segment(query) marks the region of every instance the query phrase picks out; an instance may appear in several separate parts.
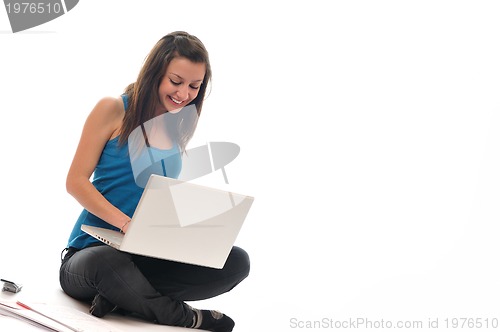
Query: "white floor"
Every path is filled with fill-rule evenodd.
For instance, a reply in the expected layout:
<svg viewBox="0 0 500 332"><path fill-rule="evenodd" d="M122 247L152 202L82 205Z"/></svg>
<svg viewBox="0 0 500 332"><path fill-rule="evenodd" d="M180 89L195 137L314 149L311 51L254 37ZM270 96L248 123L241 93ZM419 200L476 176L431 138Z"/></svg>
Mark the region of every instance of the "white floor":
<svg viewBox="0 0 500 332"><path fill-rule="evenodd" d="M13 304L17 301L24 303L43 313L63 321L67 324L78 329L82 328L85 331L94 332L98 331L109 332L143 331L147 329L149 331L188 331L189 329L157 325L136 319L115 314L111 314L101 319L96 318L88 314L88 305L72 299L68 296L59 288L57 284L47 283L47 280L38 279L38 280L29 280L29 283L23 284L23 288L20 293L15 294L4 291L0 293L0 302ZM0 315L0 324L2 331L40 331L41 329L19 320L9 317ZM75 318L79 317L81 312L89 316L81 322L77 323ZM52 315L51 311L60 307L63 306L64 311L60 311L57 315ZM65 311L70 307L70 311Z"/></svg>

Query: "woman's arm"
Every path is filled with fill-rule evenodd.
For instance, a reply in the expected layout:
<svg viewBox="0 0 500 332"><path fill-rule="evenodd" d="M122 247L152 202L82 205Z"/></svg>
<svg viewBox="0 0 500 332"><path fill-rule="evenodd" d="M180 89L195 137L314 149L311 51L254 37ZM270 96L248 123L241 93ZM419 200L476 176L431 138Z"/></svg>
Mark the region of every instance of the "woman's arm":
<svg viewBox="0 0 500 332"><path fill-rule="evenodd" d="M127 215L111 204L90 182L90 178L95 169L105 145L109 140L118 135L124 115L123 104L120 99L108 97L100 100L89 115L84 125L81 137L74 157L67 176L66 185L67 191L88 211L112 225L125 231L128 227L127 223L130 219Z"/></svg>

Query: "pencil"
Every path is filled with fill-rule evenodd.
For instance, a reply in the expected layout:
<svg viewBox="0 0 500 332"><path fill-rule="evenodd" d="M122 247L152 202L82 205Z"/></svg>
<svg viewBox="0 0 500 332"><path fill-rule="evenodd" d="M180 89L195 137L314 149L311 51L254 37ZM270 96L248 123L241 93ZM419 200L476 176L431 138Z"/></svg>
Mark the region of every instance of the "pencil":
<svg viewBox="0 0 500 332"><path fill-rule="evenodd" d="M38 314L55 322L73 331L78 332L82 332L82 330L77 329L66 324L57 320L42 313L19 301L15 302L20 306L24 308L32 311Z"/></svg>

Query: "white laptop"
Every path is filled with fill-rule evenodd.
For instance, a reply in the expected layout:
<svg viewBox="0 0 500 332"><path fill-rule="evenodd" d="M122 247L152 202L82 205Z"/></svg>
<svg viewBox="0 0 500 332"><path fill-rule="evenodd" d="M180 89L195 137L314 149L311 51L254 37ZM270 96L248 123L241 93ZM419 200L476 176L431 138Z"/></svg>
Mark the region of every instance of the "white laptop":
<svg viewBox="0 0 500 332"><path fill-rule="evenodd" d="M82 225L82 230L101 241L119 250L142 255L220 269L225 263L254 199L250 196L238 194L153 174L149 179L128 228L126 234L104 228Z"/></svg>

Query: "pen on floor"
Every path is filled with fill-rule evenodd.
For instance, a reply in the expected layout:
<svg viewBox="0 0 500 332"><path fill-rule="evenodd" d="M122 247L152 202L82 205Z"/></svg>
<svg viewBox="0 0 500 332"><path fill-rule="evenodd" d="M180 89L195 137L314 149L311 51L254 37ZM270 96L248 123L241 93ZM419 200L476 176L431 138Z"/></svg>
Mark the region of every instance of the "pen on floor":
<svg viewBox="0 0 500 332"><path fill-rule="evenodd" d="M34 312L57 323L73 331L78 332L82 332L82 330L77 329L68 325L53 318L42 313L19 301L15 302L20 306L24 308Z"/></svg>

